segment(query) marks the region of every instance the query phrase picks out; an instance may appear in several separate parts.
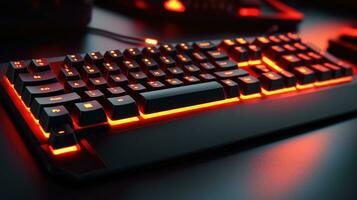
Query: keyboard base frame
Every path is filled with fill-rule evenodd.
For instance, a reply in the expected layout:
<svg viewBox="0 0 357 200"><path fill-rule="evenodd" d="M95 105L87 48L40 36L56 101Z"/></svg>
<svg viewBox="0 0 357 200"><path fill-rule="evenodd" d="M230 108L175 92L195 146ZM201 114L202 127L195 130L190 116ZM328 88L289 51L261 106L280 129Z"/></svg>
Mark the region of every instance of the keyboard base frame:
<svg viewBox="0 0 357 200"><path fill-rule="evenodd" d="M353 81L348 83L293 92L240 102L202 111L186 113L184 117L178 116L170 117L159 122L155 121L142 124L129 129L121 129L114 133L116 129L111 130L109 134L105 131L92 133L85 139L81 139L82 150L79 154L53 158L50 157L47 145L40 145L38 141L10 98L4 88L2 78L0 90L4 104L13 120L19 123L18 130L24 138L30 142L29 149L36 154L36 159L40 161L46 170L59 178L77 181L95 178L99 175L125 171L142 166L147 166L152 164L163 163L178 157L184 157L190 154L203 152L224 145L250 143L256 139L268 134L281 134L287 129L357 111L357 105L355 101L357 97L357 81L355 76ZM0 72L0 76L4 76L5 70L4 66ZM259 125L255 124L256 120L266 122ZM166 144L159 144L158 141L166 141ZM186 131L189 126L191 131ZM221 134L223 129L225 133Z"/></svg>

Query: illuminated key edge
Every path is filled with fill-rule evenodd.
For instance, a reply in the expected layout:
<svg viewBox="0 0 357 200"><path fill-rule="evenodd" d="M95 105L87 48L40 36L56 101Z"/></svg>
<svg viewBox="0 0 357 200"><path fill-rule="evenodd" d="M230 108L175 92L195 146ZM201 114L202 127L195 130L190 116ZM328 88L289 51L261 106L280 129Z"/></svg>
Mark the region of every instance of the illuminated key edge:
<svg viewBox="0 0 357 200"><path fill-rule="evenodd" d="M200 104L184 107L173 109L163 111L147 114L145 114L141 111L139 111L140 115L143 119L147 119L165 116L191 111L207 108L215 106L222 105L239 101L239 98L237 97L233 98L232 98L216 101Z"/></svg>
<svg viewBox="0 0 357 200"><path fill-rule="evenodd" d="M296 87L290 87L288 88L284 88L276 90L269 91L263 88L262 89L262 93L267 96L272 95L280 94L285 93L296 91Z"/></svg>
<svg viewBox="0 0 357 200"><path fill-rule="evenodd" d="M73 152L80 151L80 149L81 149L79 144L75 144L77 145L74 145L66 147L55 149L50 145L48 146L50 151L52 154L58 156L56 155L61 155Z"/></svg>
<svg viewBox="0 0 357 200"><path fill-rule="evenodd" d="M7 89L8 94L11 99L14 103L15 107L21 112L24 117L27 124L34 133L40 133L40 136L42 136L46 139L48 139L50 134L48 132L44 131L42 127L39 123L39 120L36 119L30 110L31 109L27 107L22 100L20 94L19 96L16 90L15 91L14 85L10 83L10 82L6 76L2 76L5 84L4 85Z"/></svg>

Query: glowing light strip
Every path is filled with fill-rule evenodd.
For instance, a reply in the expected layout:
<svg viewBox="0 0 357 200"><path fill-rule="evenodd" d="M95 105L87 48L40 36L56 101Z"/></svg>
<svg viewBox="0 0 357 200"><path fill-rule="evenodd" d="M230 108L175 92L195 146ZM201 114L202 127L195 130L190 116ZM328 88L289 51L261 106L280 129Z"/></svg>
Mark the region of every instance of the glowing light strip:
<svg viewBox="0 0 357 200"><path fill-rule="evenodd" d="M319 82L315 82L314 85L317 86L323 86L337 84L345 82L349 82L353 80L353 77L351 76L347 76L349 77L344 77L330 80Z"/></svg>
<svg viewBox="0 0 357 200"><path fill-rule="evenodd" d="M49 149L50 151L53 155L57 155L66 154L71 152L75 152L80 150L80 147L77 143L77 145L70 146L57 149L53 149L53 147L49 145Z"/></svg>
<svg viewBox="0 0 357 200"><path fill-rule="evenodd" d="M279 72L284 71L284 69L283 69L276 64L275 62L264 56L262 58L263 62L264 62L270 66L272 68Z"/></svg>
<svg viewBox="0 0 357 200"><path fill-rule="evenodd" d="M110 126L115 126L128 123L135 122L141 120L137 117L125 118L126 119L113 120L108 117L107 119Z"/></svg>
<svg viewBox="0 0 357 200"><path fill-rule="evenodd" d="M271 95L279 94L284 93L295 91L296 91L296 87L288 87L290 88L286 88L270 91L266 90L263 88L262 87L262 92L263 94L268 96Z"/></svg>
<svg viewBox="0 0 357 200"><path fill-rule="evenodd" d="M34 133L40 134L40 136L44 136L44 138L48 139L50 134L48 132L44 131L42 127L39 123L39 120L36 119L30 110L24 103L22 100L20 95L18 95L16 90L15 89L13 84L11 84L9 80L4 75L3 79L8 92L9 96L12 100L17 108L22 114L26 120L25 120L28 125Z"/></svg>
<svg viewBox="0 0 357 200"><path fill-rule="evenodd" d="M239 98L228 98L230 99L226 99L212 102L206 103L190 106L179 108L163 111L157 112L155 113L145 114L140 111L140 115L143 119L147 119L152 118L166 116L168 115L180 113L188 111L196 110L210 107L220 105L239 101Z"/></svg>
<svg viewBox="0 0 357 200"><path fill-rule="evenodd" d="M296 88L301 90L306 89L313 88L314 86L314 84L312 83L310 84L303 84L305 85L296 84Z"/></svg>
<svg viewBox="0 0 357 200"><path fill-rule="evenodd" d="M257 65L262 63L261 60L248 60L250 61L239 62L237 63L238 67L243 67L251 65Z"/></svg>
<svg viewBox="0 0 357 200"><path fill-rule="evenodd" d="M259 93L255 93L257 94L246 95L242 95L241 93L240 98L243 100L245 100L259 98L263 96Z"/></svg>

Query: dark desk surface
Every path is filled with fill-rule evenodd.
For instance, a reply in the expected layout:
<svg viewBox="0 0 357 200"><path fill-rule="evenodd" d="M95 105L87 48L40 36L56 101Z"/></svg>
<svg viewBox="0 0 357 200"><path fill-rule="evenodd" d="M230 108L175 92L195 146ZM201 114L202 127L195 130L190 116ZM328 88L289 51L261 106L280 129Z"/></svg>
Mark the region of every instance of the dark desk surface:
<svg viewBox="0 0 357 200"><path fill-rule="evenodd" d="M142 172L128 176L119 177L82 187L74 187L59 183L51 179L40 170L24 143L17 133L15 127L5 112L3 107L0 107L1 120L0 125L0 189L1 199L163 199L206 199L306 199L355 199L357 178L355 171L357 167L356 135L357 125L357 117L296 136L240 152L233 152L228 155L218 157L214 159L208 159ZM129 34L159 37L166 41L203 39L204 38L218 38L224 35L235 35L229 32L222 34L184 33L174 25L162 26L160 31L147 25L139 20L135 20L96 7L94 11L93 22L89 25ZM127 47L127 45L97 35L87 34L79 41L73 42L49 43L37 45L20 44L14 47L2 45L2 60L32 57L59 56L69 53ZM306 19L301 25L301 34L304 39L324 48L328 38L337 34L336 30L346 25L350 20L337 18L315 10L305 9Z"/></svg>

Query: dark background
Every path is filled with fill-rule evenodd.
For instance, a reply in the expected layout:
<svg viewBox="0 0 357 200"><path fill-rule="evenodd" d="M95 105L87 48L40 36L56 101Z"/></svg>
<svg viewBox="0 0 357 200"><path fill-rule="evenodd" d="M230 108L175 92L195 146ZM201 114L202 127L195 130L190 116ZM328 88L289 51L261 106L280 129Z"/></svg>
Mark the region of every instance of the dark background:
<svg viewBox="0 0 357 200"><path fill-rule="evenodd" d="M357 178L356 170L357 166L356 136L357 128L357 116L346 119L331 122L327 125L311 130L301 131L301 135L280 140L264 145L239 152L232 151L223 155L181 163L160 168L99 181L88 184L74 186L67 183L58 182L46 174L39 167L15 129L16 123L12 122L1 105L0 107L0 191L1 199L179 199L191 200L196 199L337 199L355 199ZM0 61L37 57L60 56L65 54L98 50L102 51L114 48L125 48L129 46L111 39L89 33L82 36L72 37L65 39L57 37L44 40L12 39L2 43L0 57ZM239 35L239 31L229 30L223 30L219 33L213 31L200 33L196 30L183 29L173 24L157 27L153 26L149 23L100 8L95 7L92 21L89 26L101 28L124 34L144 37L151 36L166 42L193 40L212 39ZM305 14L305 19L300 26L300 34L304 41L312 43L321 48L327 48L327 39L337 36L339 30L352 22L353 18L347 16L343 17L338 13L331 13L313 8L300 8Z"/></svg>

